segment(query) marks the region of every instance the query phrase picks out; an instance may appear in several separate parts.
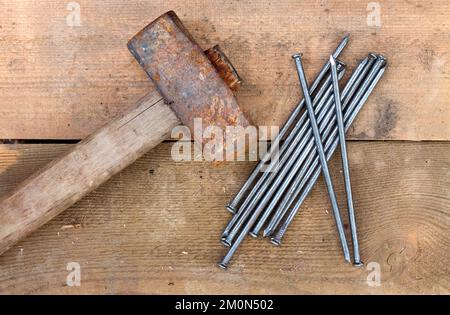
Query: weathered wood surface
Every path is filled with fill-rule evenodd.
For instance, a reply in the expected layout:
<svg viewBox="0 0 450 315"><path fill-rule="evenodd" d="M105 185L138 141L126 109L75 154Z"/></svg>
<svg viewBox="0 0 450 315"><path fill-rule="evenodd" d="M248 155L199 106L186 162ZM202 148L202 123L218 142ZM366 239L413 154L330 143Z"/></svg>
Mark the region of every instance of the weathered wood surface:
<svg viewBox="0 0 450 315"><path fill-rule="evenodd" d="M34 174L13 191L0 198L0 255L14 244L46 223L64 210L73 205L79 200L141 157L147 152L158 145L171 134L172 129L181 123L175 114L156 90L140 100L138 104L79 143L65 154L56 159Z"/></svg>
<svg viewBox="0 0 450 315"><path fill-rule="evenodd" d="M285 0L273 2L256 0L242 1L183 1L179 0L129 1L110 0L106 1L79 0L82 25L71 27L67 22L69 0L40 1L24 0L20 1L1 1L0 9L0 139L76 139L83 138L116 114L132 105L152 88L145 75L126 48L126 41L149 22L167 10L174 9L204 49L219 43L237 68L244 80L244 84L237 98L244 111L255 125L281 124L300 97L298 82L290 55L295 52L303 51L307 73L311 81L345 32L351 32L351 42L341 58L352 68L369 50L385 54L389 61L389 67L384 78L348 135L354 139L450 140L450 68L449 64L450 50L450 2L442 0L425 3L421 1L377 1L380 5L380 26L368 25L368 1L305 1Z"/></svg>
<svg viewBox="0 0 450 315"><path fill-rule="evenodd" d="M358 142L349 142L349 149L357 219L359 226L362 256L366 264L377 261L381 268L381 287L369 287L367 281L370 270L352 268L343 262L324 185L321 179L287 234L283 245L278 248L263 240L247 239L227 272L214 265L226 251L217 239L230 216L223 206L238 189L252 168L253 162L226 163L218 166L200 162L173 162L170 157L171 143L161 145L0 257L0 293L188 293L195 294L220 293L450 293L449 263L450 255L450 153L450 144L445 142ZM41 166L69 149L72 145L0 145L0 195L10 190ZM78 262L81 267L81 287L66 286L68 262ZM343 184L339 176L340 160L334 156L331 169L337 179L338 199L344 201Z"/></svg>

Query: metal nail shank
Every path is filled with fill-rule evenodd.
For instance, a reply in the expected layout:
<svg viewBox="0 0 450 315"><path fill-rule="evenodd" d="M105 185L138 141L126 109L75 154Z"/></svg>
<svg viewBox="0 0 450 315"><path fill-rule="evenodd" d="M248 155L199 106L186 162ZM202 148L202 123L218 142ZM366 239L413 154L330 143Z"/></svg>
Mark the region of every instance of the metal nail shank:
<svg viewBox="0 0 450 315"><path fill-rule="evenodd" d="M361 263L359 249L355 216L350 176L349 164L348 160L345 136L345 130L342 111L341 100L336 63L334 57L330 55L330 60L334 94L336 117L338 129L342 163L346 194L347 198L347 203L350 226L353 249L354 265L360 265Z"/></svg>

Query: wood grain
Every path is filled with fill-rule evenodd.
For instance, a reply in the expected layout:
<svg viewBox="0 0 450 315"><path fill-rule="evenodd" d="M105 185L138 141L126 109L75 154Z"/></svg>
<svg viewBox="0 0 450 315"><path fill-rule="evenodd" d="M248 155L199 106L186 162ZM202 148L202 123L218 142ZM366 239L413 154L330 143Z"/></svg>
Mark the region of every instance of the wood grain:
<svg viewBox="0 0 450 315"><path fill-rule="evenodd" d="M59 0L41 1L24 0L19 2L8 0L0 3L0 139L82 139L121 111L129 108L153 87L126 48L126 41L149 22L167 10L174 9L204 49L219 43L242 75L244 83L237 99L246 115L256 125L273 125L282 123L300 97L296 74L290 55L299 51L303 51L308 78L313 78L344 33L351 32L351 42L342 57L351 70L369 51L381 52L388 58L389 66L385 76L348 135L353 139L446 140L450 140L450 76L450 24L449 20L450 4L447 0L429 2L404 0L400 1L380 1L381 26L368 26L368 1L345 1L284 0L275 2L258 0L238 1L181 0L129 1L112 0L104 1L80 0L81 27L69 27L66 22L68 1Z"/></svg>
<svg viewBox="0 0 450 315"><path fill-rule="evenodd" d="M169 136L173 128L181 123L175 114L158 92L154 91L146 96L134 107L101 128L95 133L79 143L63 155L54 160L28 178L14 190L0 199L0 255L14 244L43 225L105 182L113 176L134 162L149 150L156 146Z"/></svg>
<svg viewBox="0 0 450 315"><path fill-rule="evenodd" d="M218 240L222 229L230 217L224 206L246 178L254 164L249 162L224 163L218 166L204 162L173 162L170 157L171 143L162 144L0 257L0 293L61 293L68 294L91 293L187 293L191 294L240 293L434 293L449 294L450 224L450 144L445 142L372 142L358 141L349 143L349 153L362 256L365 263L378 262L381 268L381 286L369 287L367 281L370 270L353 268L343 262L324 183L320 180L288 232L282 246L278 248L263 240L247 239L227 272L214 266L226 251ZM9 191L34 171L55 157L70 149L71 145L44 144L40 145L0 145L0 194ZM66 286L68 262L78 262L81 267L81 287ZM344 196L339 157L332 158L331 170L335 177L338 199L343 206Z"/></svg>

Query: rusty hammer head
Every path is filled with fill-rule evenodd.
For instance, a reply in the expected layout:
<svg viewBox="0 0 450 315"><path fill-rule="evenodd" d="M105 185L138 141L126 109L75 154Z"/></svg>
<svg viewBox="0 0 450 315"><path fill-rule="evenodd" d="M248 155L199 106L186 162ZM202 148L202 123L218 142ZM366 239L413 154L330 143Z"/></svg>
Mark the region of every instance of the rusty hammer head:
<svg viewBox="0 0 450 315"><path fill-rule="evenodd" d="M205 52L201 49L173 11L169 11L148 25L131 39L128 43L128 48L152 80L160 93L170 105L182 123L187 126L193 131L194 126L193 118L201 118L204 126L215 125L225 130L225 126L248 126L248 122L241 111L232 92L237 86L240 80L234 68L217 46Z"/></svg>

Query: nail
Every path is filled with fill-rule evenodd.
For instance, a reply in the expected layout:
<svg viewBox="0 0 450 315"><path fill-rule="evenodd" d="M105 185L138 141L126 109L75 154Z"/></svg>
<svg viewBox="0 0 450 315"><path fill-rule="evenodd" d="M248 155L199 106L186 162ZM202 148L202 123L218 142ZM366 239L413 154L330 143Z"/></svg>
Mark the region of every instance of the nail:
<svg viewBox="0 0 450 315"><path fill-rule="evenodd" d="M352 241L353 248L354 264L360 264L361 262L360 257L356 223L353 201L351 183L349 165L346 145L345 130L342 112L341 98L339 88L338 76L336 64L334 57L331 54L330 58L331 70L332 75L335 105L340 147L344 179L347 201L348 212L349 218Z"/></svg>

